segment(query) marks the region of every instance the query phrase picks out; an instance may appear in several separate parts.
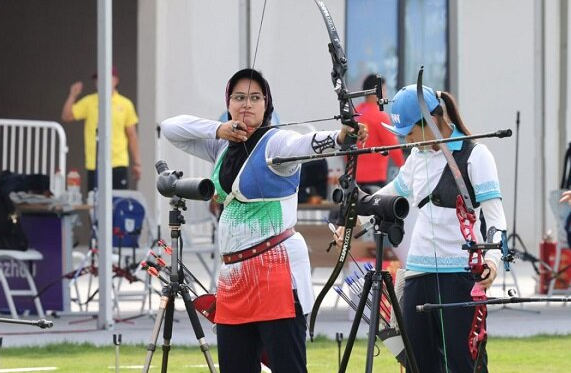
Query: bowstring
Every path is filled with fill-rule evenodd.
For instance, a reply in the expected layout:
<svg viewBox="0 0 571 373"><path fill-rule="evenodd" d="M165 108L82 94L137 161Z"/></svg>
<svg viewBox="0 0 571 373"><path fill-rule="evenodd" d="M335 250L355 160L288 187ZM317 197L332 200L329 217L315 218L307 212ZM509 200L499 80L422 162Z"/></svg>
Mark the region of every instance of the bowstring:
<svg viewBox="0 0 571 373"><path fill-rule="evenodd" d="M264 0L260 22L258 28L258 32L256 42L255 50L253 58L251 68L251 72L248 86L246 104L247 105L249 98L254 71L258 52L262 28L266 10L267 0ZM273 236L279 234L278 227L273 222L271 214L266 207L263 210L267 217L271 228L273 232ZM262 197L262 203L265 203L265 199L262 188L260 183L256 183L259 192ZM247 155L247 161L251 155L244 141L242 143L245 151ZM256 173L256 168L252 166L252 172L257 180L258 176ZM242 122L244 122L245 116L245 112L242 118ZM263 124L256 129L257 130L263 127ZM267 97L266 99L266 106L267 104ZM271 115L269 119L271 122ZM264 111L264 117L265 115L265 109Z"/></svg>
<svg viewBox="0 0 571 373"><path fill-rule="evenodd" d="M441 290L439 272L438 258L436 242L436 234L434 228L434 219L432 205L432 195L431 191L434 189L430 185L428 160L429 152L426 152L424 157L427 185L428 196L431 203L427 203L428 213L430 218L432 239L431 241L434 255L437 293L438 299L438 304L442 304ZM449 373L447 353L447 348L444 324L443 310L441 308L439 311L440 325L442 337L444 361L446 373ZM424 117L422 117L421 121L422 137L424 142L426 140L425 129L428 124L425 121ZM445 143L438 146L447 146Z"/></svg>

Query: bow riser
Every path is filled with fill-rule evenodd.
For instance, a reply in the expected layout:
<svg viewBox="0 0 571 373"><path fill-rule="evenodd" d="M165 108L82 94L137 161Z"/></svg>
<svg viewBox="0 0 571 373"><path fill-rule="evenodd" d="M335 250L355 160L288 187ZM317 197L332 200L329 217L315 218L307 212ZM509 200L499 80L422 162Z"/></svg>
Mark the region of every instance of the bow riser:
<svg viewBox="0 0 571 373"><path fill-rule="evenodd" d="M333 199L341 204L340 215L343 219L340 223L344 225L345 231L340 255L334 270L321 291L316 298L311 314L309 325L310 338L313 339L313 332L318 310L326 294L333 285L342 270L350 250L353 230L357 220L357 211L356 206L358 198L358 189L356 182L357 155L350 155L347 159L344 175L340 179L341 190L335 191ZM358 124L354 119L354 111L344 79L347 69L347 59L343 50L334 22L324 2L315 0L315 2L320 10L327 27L330 40L328 47L331 57L333 66L331 74L332 81L339 103L341 123L355 129L355 133L346 135L341 150L352 150L356 148Z"/></svg>

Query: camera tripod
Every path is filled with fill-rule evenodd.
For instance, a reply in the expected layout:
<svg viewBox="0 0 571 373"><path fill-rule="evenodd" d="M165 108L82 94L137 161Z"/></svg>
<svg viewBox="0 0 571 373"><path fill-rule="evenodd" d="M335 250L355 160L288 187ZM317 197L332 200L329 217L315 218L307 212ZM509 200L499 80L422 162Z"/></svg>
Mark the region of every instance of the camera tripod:
<svg viewBox="0 0 571 373"><path fill-rule="evenodd" d="M520 236L518 235L516 227L517 219L517 208L518 174L519 143L520 111L517 111L516 118L516 131L515 160L514 193L513 220L512 227L513 231L507 238L507 242L511 242L509 249L516 253L520 253L521 260L528 260L529 254ZM503 303L501 308L493 311L498 311L507 309L510 310L526 312L539 313L539 311L526 310L522 308L513 308ZM511 291L506 291L506 283L507 271L504 267L502 278L502 295L505 296ZM511 270L518 297L520 292L520 291L516 275L513 268ZM524 251L523 253L519 252L516 248L516 239ZM532 260L532 265L539 276L539 271L535 264Z"/></svg>
<svg viewBox="0 0 571 373"><path fill-rule="evenodd" d="M166 373L168 369L168 360L170 349L170 342L172 334L174 311L174 302L177 295L181 294L190 321L201 350L205 357L210 373L216 373L215 366L205 339L204 333L190 295L188 285L184 283L183 269L181 264L183 260L179 256L180 225L184 223L184 218L180 210L186 208L184 199L176 199L176 203L171 203L172 209L169 213L169 227L171 232L172 248L170 282L166 283L162 290L159 307L152 333L150 343L148 344L146 360L142 371L148 373L156 344L161 327L164 321L163 339L163 351L161 372Z"/></svg>
<svg viewBox="0 0 571 373"><path fill-rule="evenodd" d="M366 373L372 373L376 336L378 335L381 294L384 284L388 294L402 339L409 369L411 373L419 373L408 336L404 328L404 324L402 314L394 288L391 274L387 271L382 270L383 255L385 238L391 234L391 227L394 223L387 224L383 222L376 216L374 218L375 222L373 226L376 247L375 266L373 270L367 272L363 286L362 295L355 311L355 315L343 356L339 369L339 373L343 373L346 371L351 352L368 298L369 291L372 294L366 359Z"/></svg>

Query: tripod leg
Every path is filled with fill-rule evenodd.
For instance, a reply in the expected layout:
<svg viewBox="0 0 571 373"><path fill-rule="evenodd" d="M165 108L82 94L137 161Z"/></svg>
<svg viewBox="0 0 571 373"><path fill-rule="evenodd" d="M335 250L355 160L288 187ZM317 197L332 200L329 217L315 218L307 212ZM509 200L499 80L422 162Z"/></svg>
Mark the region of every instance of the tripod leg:
<svg viewBox="0 0 571 373"><path fill-rule="evenodd" d="M541 276L541 272L539 267L537 266L537 262L542 262L537 258L529 253L520 236L516 233L512 233L512 234L508 236L507 241L509 242L511 237L512 245L511 249L517 253L519 251L515 247L516 240L523 249L522 260L526 261L530 261L535 273L539 276Z"/></svg>
<svg viewBox="0 0 571 373"><path fill-rule="evenodd" d="M382 271L382 277L389 295L394 312L401 334L407 358L408 364L412 373L417 373L419 372L417 364L412 349L408 336L404 327L404 322L401 309L395 292L391 274L387 271Z"/></svg>
<svg viewBox="0 0 571 373"><path fill-rule="evenodd" d="M188 315L196 337L199 343L200 348L204 355L209 369L210 373L216 373L216 369L211 355L209 350L209 346L205 339L204 332L201 325L197 315L195 307L190 296L188 288L184 285L181 290L181 294L184 301L185 307Z"/></svg>
<svg viewBox="0 0 571 373"><path fill-rule="evenodd" d="M170 294L169 299L166 308L164 321L163 338L163 344L162 349L163 353L162 358L162 364L161 373L167 373L168 369L168 362L170 350L171 347L170 342L172 338L172 334L174 315L174 295Z"/></svg>
<svg viewBox="0 0 571 373"><path fill-rule="evenodd" d="M343 373L346 372L347 367L351 353L355 340L361 319L363 315L364 310L372 284L371 277L371 271L365 275L365 281L363 285L362 295L356 310L355 311L355 316L350 332L344 352L343 357L341 361L339 369L339 373ZM373 336L377 334L375 333Z"/></svg>
<svg viewBox="0 0 571 373"><path fill-rule="evenodd" d="M370 314L371 314L369 329L369 333L367 351L365 372L372 372L376 335L377 337L379 326L380 302L381 298L382 278L380 272L375 272L372 274L371 281L372 301Z"/></svg>
<svg viewBox="0 0 571 373"><path fill-rule="evenodd" d="M163 290L163 294L160 299L159 308L153 329L150 342L147 346L147 351L146 360L142 372L146 373L149 371L152 358L154 352L156 348L156 344L162 323L165 316L165 311L167 307L170 300L170 291L166 286Z"/></svg>

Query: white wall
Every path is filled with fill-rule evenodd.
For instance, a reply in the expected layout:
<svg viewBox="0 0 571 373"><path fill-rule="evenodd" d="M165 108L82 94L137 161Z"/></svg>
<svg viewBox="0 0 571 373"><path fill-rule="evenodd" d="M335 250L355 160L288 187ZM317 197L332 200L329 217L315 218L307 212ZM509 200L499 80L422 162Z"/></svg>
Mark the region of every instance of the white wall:
<svg viewBox="0 0 571 373"><path fill-rule="evenodd" d="M224 93L227 81L233 73L239 69L239 25L238 8L239 2L232 0L209 2L181 0L159 2L157 84L157 117L159 121L175 115L185 113L217 119L225 109ZM319 11L313 1L295 0L286 2L269 2L265 14L255 64L256 69L261 70L271 84L275 107L283 122L331 116L338 113L338 105L330 78L331 62L327 51L328 35ZM252 61L257 40L263 1L253 0L252 5L251 35ZM329 8L339 26L344 26L344 1L331 1ZM172 154L172 148L165 145L163 154L167 158L172 157L173 167L180 157L179 152ZM339 35L343 35L342 27Z"/></svg>
<svg viewBox="0 0 571 373"><path fill-rule="evenodd" d="M530 250L537 253L538 242L546 229L554 228L553 216L546 206L546 192L558 186L561 170L561 154L556 142L562 133L557 129L559 58L559 28L558 1L545 2L546 35L544 45L536 42L537 9L542 0L458 0L458 51L450 57L459 75L451 80L457 81L459 103L462 114L473 134L508 128L515 130L516 111L520 111L519 170L517 212L517 230ZM140 57L154 61L140 60L139 91L152 90L154 95L140 93L139 106L152 105L155 109L147 111L153 118L141 119L158 122L173 115L188 113L217 119L224 109L224 89L228 79L239 67L240 27L239 6L244 1L140 0L140 35ZM283 122L326 117L339 113L338 104L330 81L331 62L327 47L329 39L321 14L313 1L305 0L267 1L255 67L263 72L271 85L276 108ZM493 152L497 161L508 224L511 229L513 218L514 196L515 134L511 139L482 139ZM160 158L166 160L171 168L185 171L185 176L209 177L209 166L183 156L166 142L162 142ZM328 0L327 4L344 42L345 0ZM258 35L263 0L252 0L251 41L253 55ZM537 104L539 71L543 58L537 53L545 48L545 116ZM156 41L144 31L147 27L154 28ZM148 143L142 150L150 150L145 156L149 160L153 144ZM317 128L333 128L339 124L328 122ZM154 193L153 185L144 187L146 193ZM144 70L154 64L157 71ZM540 179L541 171L545 173L545 182Z"/></svg>
<svg viewBox="0 0 571 373"><path fill-rule="evenodd" d="M534 163L537 138L535 134L542 123L534 123L534 88L533 84L534 64L533 46L534 40L533 19L533 0L507 0L501 1L486 0L477 2L469 1L460 1L458 5L458 89L459 105L466 123L474 134L510 128L514 131L514 136L506 139L490 139L482 140L491 150L496 157L508 227L512 227L513 217L515 164L515 130L516 112L520 111L519 157L517 230L524 241L535 247L535 238L539 232L537 205L533 203L538 187L532 171Z"/></svg>
<svg viewBox="0 0 571 373"><path fill-rule="evenodd" d="M466 0L459 1L458 66L459 104L470 128L477 133L508 127L515 130L516 111L521 111L519 142L519 170L517 190L517 232L531 251L537 252L538 242L547 230L555 230L555 221L547 203L549 191L557 189L560 181L563 155L559 145L559 136L565 136L565 131L558 128L560 48L559 41L559 1L542 2L545 6L545 40L538 39L537 28L541 27L540 18L541 2L533 0L507 0L501 1L487 0L475 2ZM515 135L509 140L484 140L496 157L504 199L504 205L510 230L513 224L515 161ZM541 80L545 76L545 109L542 113ZM545 58L539 54L545 50Z"/></svg>
<svg viewBox="0 0 571 373"><path fill-rule="evenodd" d="M208 118L217 119L225 109L224 93L227 81L240 67L239 56L239 7L241 2L234 0L224 0L212 2L181 0L158 1L154 0L141 0L139 30L156 25L156 46L148 35L140 38L140 57L155 61L141 61L139 106L150 105L155 109L147 112L154 117L148 121L159 122L169 117L180 114L192 114ZM331 62L327 47L329 39L321 13L313 1L293 0L286 2L268 2L264 17L254 68L261 70L271 85L275 106L283 122L328 117L338 114L338 105L330 78ZM163 140L159 145L160 151L159 158L166 160L171 169L181 170L185 173L184 177L209 177L211 168L207 163L186 156ZM251 26L251 59L253 60L258 36L263 5L263 0L253 0ZM338 0L328 2L328 7L339 29L340 36L344 38L344 1ZM157 199L153 180L145 179L141 186L150 201ZM156 159L150 159L152 143L145 143L142 148L149 166L153 165ZM167 198L158 198L163 212L169 209ZM146 67L153 65L157 66L154 75ZM321 128L332 127L338 124L320 124ZM148 90L154 91L153 95L142 93Z"/></svg>

